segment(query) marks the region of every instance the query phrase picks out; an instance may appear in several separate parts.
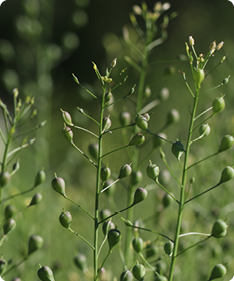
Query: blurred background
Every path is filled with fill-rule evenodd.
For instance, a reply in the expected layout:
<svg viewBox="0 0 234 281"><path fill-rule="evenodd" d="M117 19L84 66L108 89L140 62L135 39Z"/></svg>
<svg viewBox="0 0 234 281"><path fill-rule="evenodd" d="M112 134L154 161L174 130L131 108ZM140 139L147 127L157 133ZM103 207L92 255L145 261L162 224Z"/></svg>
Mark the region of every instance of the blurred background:
<svg viewBox="0 0 234 281"><path fill-rule="evenodd" d="M131 24L129 17L133 5L141 5L142 1L134 0L120 1L92 0L50 0L5 0L0 7L0 98L11 108L13 102L12 90L17 87L22 98L28 95L35 96L35 106L38 110L36 124L47 119L47 125L36 133L36 145L29 148L21 160L21 175L24 179L24 186L30 185L32 180L30 176L43 166L47 174L47 182L42 191L45 199L39 212L35 209L20 218L25 221L30 220L39 222L28 231L21 222L21 237L38 232L46 238L45 256L36 256L24 266L31 266L26 280L37 280L35 276L38 258L42 264L47 263L57 269L65 269L57 272L59 280L81 280L74 266L70 267L73 254L79 251L88 252L88 248L78 241L77 247L67 241L68 233L62 229L57 220L62 208L68 208L76 217L77 223L87 232L88 240L93 239L86 220L79 210L72 207L51 190L50 182L53 178L54 172L65 179L70 189L70 196L82 202L87 209L92 209L93 205L86 193L92 194L95 175L92 176L92 169L81 155L75 152L62 135L63 124L60 108L67 111L72 115L74 123L95 130L93 124L76 111L78 106L94 116L98 116L99 110L92 98L73 81L72 72L78 77L80 83L96 94L100 90L92 66L93 61L103 75L113 59L117 58L116 74L128 66L126 73L129 77L121 94L127 94L132 85L138 83L138 74L123 58L129 51L122 37L123 26L129 28L131 35ZM228 0L170 0L171 7L167 14L178 14L170 21L167 31L168 37L166 41L152 52L147 80L152 92L152 99L159 95L162 88L166 87L170 93L170 99L158 107L152 118L151 123L155 130L159 130L169 110L175 107L181 114L181 122L168 132L168 139L184 138L187 126L187 121L189 96L180 71L189 71L190 67L187 61L182 59L185 54L185 44L191 34L195 40L197 52L206 54L212 41L220 42L224 40L224 46L207 66L208 70L214 68L226 54L226 61L208 77L207 89L214 87L222 82L224 78L231 74L230 82L219 90L206 96L204 103L210 104L214 98L222 93L225 94L227 112L225 118L215 119L216 127L211 144L215 145L225 133L233 134L233 90L234 40L233 30L234 22L234 7ZM84 133L75 132L75 139L79 147L87 154L87 147L93 140ZM200 207L203 212L203 224L209 232L213 222L208 222L209 215L218 218L218 214L214 209L212 215ZM22 242L19 250L17 246L18 242L10 246L16 249L16 258L25 252L25 246ZM219 169L234 159L230 156L222 159L217 164ZM115 154L114 159L119 165L112 164L118 172L120 160L128 161ZM112 113L115 114L131 104L119 104ZM231 193L226 192L224 199L221 195L224 207ZM219 173L214 173L210 167L210 177L219 178ZM153 8L155 1L145 1L149 8ZM170 218L162 229L170 228ZM209 154L210 151L203 150L201 145L199 152ZM198 275L204 277L208 266ZM158 162L158 154L151 159ZM234 241L228 241L227 250ZM193 211L198 217L201 211ZM25 268L18 270L25 274ZM204 199L203 207L208 204ZM69 243L65 250L62 246ZM102 207L109 206L106 202ZM212 198L212 203L218 198ZM13 184L18 185L17 179ZM113 148L113 142L109 146ZM218 200L217 205L221 204Z"/></svg>

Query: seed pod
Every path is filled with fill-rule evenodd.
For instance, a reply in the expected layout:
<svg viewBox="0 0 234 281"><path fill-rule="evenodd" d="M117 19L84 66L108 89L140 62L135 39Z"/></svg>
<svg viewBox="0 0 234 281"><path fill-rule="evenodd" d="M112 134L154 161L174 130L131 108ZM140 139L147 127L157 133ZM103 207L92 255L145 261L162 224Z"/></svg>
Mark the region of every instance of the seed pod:
<svg viewBox="0 0 234 281"><path fill-rule="evenodd" d="M105 104L107 104L112 100L113 96L111 92L107 92L105 95Z"/></svg>
<svg viewBox="0 0 234 281"><path fill-rule="evenodd" d="M168 112L166 119L166 123L167 125L178 122L180 118L180 114L179 113L176 109L172 109L172 110Z"/></svg>
<svg viewBox="0 0 234 281"><path fill-rule="evenodd" d="M166 134L162 133L157 134L159 135L157 136L161 136L159 137L156 137L156 135L153 139L153 148L155 149L163 145L165 141L162 139L167 139L167 138ZM163 137L161 138L160 137L161 137Z"/></svg>
<svg viewBox="0 0 234 281"><path fill-rule="evenodd" d="M209 135L210 133L210 126L208 124L204 124L199 127L199 132L200 136L205 137Z"/></svg>
<svg viewBox="0 0 234 281"><path fill-rule="evenodd" d="M6 220L11 218L15 215L16 211L16 207L14 205L10 205L10 204L6 206L4 210L4 215Z"/></svg>
<svg viewBox="0 0 234 281"><path fill-rule="evenodd" d="M147 118L146 118L142 115L137 115L136 119L135 117L135 122L138 127L144 130L147 130L148 128L148 123Z"/></svg>
<svg viewBox="0 0 234 281"><path fill-rule="evenodd" d="M174 246L174 243L170 241L169 240L166 244L165 242L164 249L165 253L170 257L172 254Z"/></svg>
<svg viewBox="0 0 234 281"><path fill-rule="evenodd" d="M70 229L70 225L72 221L72 217L70 213L71 212L65 211L65 212L63 211L59 217L59 220L61 224L64 228Z"/></svg>
<svg viewBox="0 0 234 281"><path fill-rule="evenodd" d="M1 258L0 261L0 274L1 276L4 272L7 266L7 261L6 260Z"/></svg>
<svg viewBox="0 0 234 281"><path fill-rule="evenodd" d="M34 184L34 188L35 187L41 184L45 181L46 175L43 169L41 170L37 173L37 174L35 178Z"/></svg>
<svg viewBox="0 0 234 281"><path fill-rule="evenodd" d="M133 267L132 271L133 275L136 279L140 281L143 280L144 277L146 273L145 268L142 264L137 264Z"/></svg>
<svg viewBox="0 0 234 281"><path fill-rule="evenodd" d="M16 223L14 219L12 218L10 218L6 220L3 226L3 231L4 235L10 234L15 228L16 227Z"/></svg>
<svg viewBox="0 0 234 281"><path fill-rule="evenodd" d="M145 99L148 99L151 95L151 90L149 86L148 85L145 89L145 90L143 94Z"/></svg>
<svg viewBox="0 0 234 281"><path fill-rule="evenodd" d="M68 141L72 142L73 140L73 132L71 128L66 126L65 127L64 125L63 130L64 135Z"/></svg>
<svg viewBox="0 0 234 281"><path fill-rule="evenodd" d="M102 128L103 132L109 129L110 128L112 123L110 118L108 117L110 116L103 118L103 122L102 126L103 124Z"/></svg>
<svg viewBox="0 0 234 281"><path fill-rule="evenodd" d="M123 271L120 277L120 281L132 281L133 280L133 276L131 272L129 270L125 270L124 273Z"/></svg>
<svg viewBox="0 0 234 281"><path fill-rule="evenodd" d="M87 269L87 259L85 255L81 253L77 253L79 254L76 254L73 260L77 268L81 270L83 272L85 272Z"/></svg>
<svg viewBox="0 0 234 281"><path fill-rule="evenodd" d="M158 260L160 261L156 262L155 267L156 271L160 273L161 274L165 272L166 272L167 268L167 267L166 263L162 260Z"/></svg>
<svg viewBox="0 0 234 281"><path fill-rule="evenodd" d="M52 182L52 186L55 191L64 196L65 196L65 180L64 182L63 178L59 177L57 177L53 179Z"/></svg>
<svg viewBox="0 0 234 281"><path fill-rule="evenodd" d="M137 237L133 239L132 243L133 249L134 249L136 253L138 253L142 252L142 251L144 247L144 243L142 238L138 237Z"/></svg>
<svg viewBox="0 0 234 281"><path fill-rule="evenodd" d="M156 276L154 280L157 281L167 281L168 280L165 276L159 275L160 276Z"/></svg>
<svg viewBox="0 0 234 281"><path fill-rule="evenodd" d="M159 95L160 100L164 101L168 99L169 97L169 92L168 88L165 87L161 89Z"/></svg>
<svg viewBox="0 0 234 281"><path fill-rule="evenodd" d="M159 175L159 168L156 164L152 164L151 160L149 160L149 164L150 163L147 167L146 171L149 178L154 179L152 180L156 181Z"/></svg>
<svg viewBox="0 0 234 281"><path fill-rule="evenodd" d="M142 133L138 133L134 135L130 141L128 145L130 146L139 145L143 144L145 141L145 137Z"/></svg>
<svg viewBox="0 0 234 281"><path fill-rule="evenodd" d="M10 181L10 177L11 177L9 172L5 171L1 173L0 174L0 187L4 187L6 185L8 185L6 184Z"/></svg>
<svg viewBox="0 0 234 281"><path fill-rule="evenodd" d="M119 116L119 119L121 126L125 126L130 125L131 121L131 117L130 113L126 111L122 111Z"/></svg>
<svg viewBox="0 0 234 281"><path fill-rule="evenodd" d="M138 184L142 181L143 177L143 175L141 171L139 170L137 171L133 171L131 174L131 184L134 185Z"/></svg>
<svg viewBox="0 0 234 281"><path fill-rule="evenodd" d="M228 226L225 222L221 220L217 220L214 224L212 228L212 232L211 235L216 238L220 238L225 236L227 232L227 228Z"/></svg>
<svg viewBox="0 0 234 281"><path fill-rule="evenodd" d="M223 97L218 97L216 98L215 98L212 104L213 110L213 114L216 114L220 112L224 109L225 105L225 102Z"/></svg>
<svg viewBox="0 0 234 281"><path fill-rule="evenodd" d="M92 158L93 157L95 159L99 158L98 157L99 144L97 143L93 143L89 145L88 150Z"/></svg>
<svg viewBox="0 0 234 281"><path fill-rule="evenodd" d="M153 244L149 244L148 246L147 244L146 251L146 257L149 258L156 255L158 251L158 250L157 246Z"/></svg>
<svg viewBox="0 0 234 281"><path fill-rule="evenodd" d="M109 167L104 166L101 168L101 172L100 173L102 181L106 181L110 176L111 175L111 171Z"/></svg>
<svg viewBox="0 0 234 281"><path fill-rule="evenodd" d="M222 172L221 177L219 184L223 183L230 180L234 177L234 169L230 166L226 166Z"/></svg>
<svg viewBox="0 0 234 281"><path fill-rule="evenodd" d="M216 264L212 270L209 280L209 281L215 279L223 277L226 273L227 271L225 266L221 264L217 264L217 266Z"/></svg>
<svg viewBox="0 0 234 281"><path fill-rule="evenodd" d="M230 135L225 135L221 141L220 145L219 150L218 152L222 152L227 150L231 148L233 146L234 142L234 138Z"/></svg>
<svg viewBox="0 0 234 281"><path fill-rule="evenodd" d="M179 160L180 160L180 158L183 152L184 152L184 148L182 143L180 141L176 141L176 142L172 144L172 146L171 150L175 157Z"/></svg>
<svg viewBox="0 0 234 281"><path fill-rule="evenodd" d="M55 281L52 270L47 266L44 266L40 268L37 272L37 274L40 280L45 281Z"/></svg>
<svg viewBox="0 0 234 281"><path fill-rule="evenodd" d="M63 109L59 109L61 110L63 119L66 124L70 126L73 126L71 115L67 112L62 110Z"/></svg>
<svg viewBox="0 0 234 281"><path fill-rule="evenodd" d="M168 193L166 193L163 198L162 203L163 203L163 207L166 208L170 205L173 199L172 198Z"/></svg>
<svg viewBox="0 0 234 281"><path fill-rule="evenodd" d="M42 248L42 247L44 243L44 241L42 237L37 235L33 235L31 236L30 237L28 243L28 256L34 252Z"/></svg>
<svg viewBox="0 0 234 281"><path fill-rule="evenodd" d="M148 194L147 190L144 188L140 188L136 189L136 190L134 194L134 200L132 205L133 205L137 204L145 199L146 199L146 198Z"/></svg>
<svg viewBox="0 0 234 281"><path fill-rule="evenodd" d="M160 171L159 178L158 176L158 181L163 185L165 185L169 183L171 179L171 175L169 171L165 169L165 170Z"/></svg>
<svg viewBox="0 0 234 281"><path fill-rule="evenodd" d="M111 215L111 211L108 209L102 209L100 212L100 219L103 220L110 216Z"/></svg>
<svg viewBox="0 0 234 281"><path fill-rule="evenodd" d="M122 166L120 170L119 177L118 177L119 179L129 176L131 174L132 170L131 166L128 164L126 164Z"/></svg>
<svg viewBox="0 0 234 281"><path fill-rule="evenodd" d="M198 86L200 89L200 84L201 84L205 77L205 73L203 69L194 69L193 76L194 81Z"/></svg>
<svg viewBox="0 0 234 281"><path fill-rule="evenodd" d="M114 224L111 220L108 220L104 222L102 228L104 236L106 236L109 231L109 230L114 229L115 229L115 225Z"/></svg>
<svg viewBox="0 0 234 281"><path fill-rule="evenodd" d="M110 231L109 229L107 240L108 238L109 248L109 252L113 252L112 251L115 245L116 246L118 244L121 238L121 234L120 231L119 231L116 229L111 229Z"/></svg>
<svg viewBox="0 0 234 281"><path fill-rule="evenodd" d="M31 200L31 201L29 205L30 206L36 205L42 201L42 195L40 193L36 193Z"/></svg>

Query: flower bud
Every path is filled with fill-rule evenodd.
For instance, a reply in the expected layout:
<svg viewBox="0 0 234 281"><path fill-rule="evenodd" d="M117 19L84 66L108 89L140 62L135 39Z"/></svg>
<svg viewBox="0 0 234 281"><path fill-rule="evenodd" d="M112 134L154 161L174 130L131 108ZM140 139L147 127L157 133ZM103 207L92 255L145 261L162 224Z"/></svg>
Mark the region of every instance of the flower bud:
<svg viewBox="0 0 234 281"><path fill-rule="evenodd" d="M213 114L216 114L220 112L224 109L225 105L225 102L223 97L218 97L216 98L215 98L212 104L213 110Z"/></svg>
<svg viewBox="0 0 234 281"><path fill-rule="evenodd" d="M116 246L118 244L121 238L121 234L120 231L119 231L116 229L111 229L110 231L109 229L107 240L108 238L109 247L109 251L112 252L112 251L115 245Z"/></svg>
<svg viewBox="0 0 234 281"><path fill-rule="evenodd" d="M64 125L63 130L64 135L67 139L68 140L71 142L73 141L73 132L71 128L66 126L65 127Z"/></svg>
<svg viewBox="0 0 234 281"><path fill-rule="evenodd" d="M172 254L174 246L174 243L170 241L169 240L166 244L165 242L164 249L165 253L170 257Z"/></svg>
<svg viewBox="0 0 234 281"><path fill-rule="evenodd" d="M28 243L28 256L34 252L42 248L42 247L44 243L44 242L43 238L37 235L33 235L31 236L30 237Z"/></svg>
<svg viewBox="0 0 234 281"><path fill-rule="evenodd" d="M131 272L132 271L126 270L123 272L122 273L120 277L120 281L132 281L133 280L133 276Z"/></svg>
<svg viewBox="0 0 234 281"><path fill-rule="evenodd" d="M116 66L117 62L117 58L116 58L111 62L111 66L112 68Z"/></svg>
<svg viewBox="0 0 234 281"><path fill-rule="evenodd" d="M109 129L110 128L112 123L111 124L111 119L108 117L110 116L103 118L103 122L102 126L103 124L102 128L103 132Z"/></svg>
<svg viewBox="0 0 234 281"><path fill-rule="evenodd" d="M0 274L1 276L4 272L7 266L7 261L6 260L1 258L0 261Z"/></svg>
<svg viewBox="0 0 234 281"><path fill-rule="evenodd" d="M212 228L212 232L211 235L216 238L220 238L225 236L227 232L227 228L228 226L225 222L221 220L217 220L214 224Z"/></svg>
<svg viewBox="0 0 234 281"><path fill-rule="evenodd" d="M216 264L212 270L209 280L209 281L215 279L223 277L226 273L227 271L225 266L221 264L217 264L217 266Z"/></svg>
<svg viewBox="0 0 234 281"><path fill-rule="evenodd" d="M37 274L40 280L45 281L55 281L52 270L47 266L44 266L40 268L37 272Z"/></svg>
<svg viewBox="0 0 234 281"><path fill-rule="evenodd" d="M109 230L114 229L115 229L115 225L114 224L111 220L108 220L104 222L102 228L104 236L106 236L109 231Z"/></svg>
<svg viewBox="0 0 234 281"><path fill-rule="evenodd" d="M57 177L53 179L52 182L52 186L55 191L64 196L65 196L65 180L64 182L63 178L59 177Z"/></svg>
<svg viewBox="0 0 234 281"><path fill-rule="evenodd" d="M3 226L3 231L4 235L10 234L15 228L16 227L16 223L14 219L12 218L10 218L6 220Z"/></svg>
<svg viewBox="0 0 234 281"><path fill-rule="evenodd" d="M119 177L118 177L119 179L129 176L131 174L132 170L131 166L128 164L126 164L122 166L120 170Z"/></svg>
<svg viewBox="0 0 234 281"><path fill-rule="evenodd" d="M233 146L234 142L234 138L230 135L225 135L221 141L220 145L219 150L218 152L222 152L227 150L231 148Z"/></svg>
<svg viewBox="0 0 234 281"><path fill-rule="evenodd" d="M193 73L193 77L194 81L198 86L200 89L200 84L201 84L205 77L205 73L203 69L199 69L195 68Z"/></svg>
<svg viewBox="0 0 234 281"><path fill-rule="evenodd" d="M226 166L222 172L221 177L219 184L223 183L230 180L234 177L234 169L230 166Z"/></svg>
<svg viewBox="0 0 234 281"><path fill-rule="evenodd" d="M142 252L142 251L144 247L144 243L142 238L138 237L137 237L133 239L132 243L133 249L134 249L136 253L138 253Z"/></svg>
<svg viewBox="0 0 234 281"><path fill-rule="evenodd" d="M200 136L205 137L209 135L210 133L210 126L208 124L204 124L199 127L199 132Z"/></svg>
<svg viewBox="0 0 234 281"><path fill-rule="evenodd" d="M110 177L111 173L111 171L109 167L103 166L101 169L100 176L101 174L101 180L104 182Z"/></svg>
<svg viewBox="0 0 234 281"><path fill-rule="evenodd" d="M71 221L72 223L72 217L70 213L71 212L65 211L65 212L63 211L60 216L59 219L60 222L63 227L69 229L70 227Z"/></svg>
<svg viewBox="0 0 234 281"><path fill-rule="evenodd" d="M148 194L147 190L144 188L140 188L136 189L136 190L134 194L134 198L133 205L137 204L145 199L146 199L146 198Z"/></svg>
<svg viewBox="0 0 234 281"><path fill-rule="evenodd" d="M59 109L61 110L63 119L66 124L70 126L73 126L71 115L67 112L62 110L63 109Z"/></svg>
<svg viewBox="0 0 234 281"><path fill-rule="evenodd" d="M0 174L0 187L4 187L6 185L8 185L6 184L10 181L10 177L11 177L9 172L5 171L1 173Z"/></svg>
<svg viewBox="0 0 234 281"><path fill-rule="evenodd" d="M10 205L10 204L6 206L4 210L4 215L6 220L11 218L15 215L16 211L17 211L15 206L14 205Z"/></svg>
<svg viewBox="0 0 234 281"><path fill-rule="evenodd" d="M133 275L136 279L140 281L143 280L144 277L146 273L145 268L142 264L137 264L133 267L132 271Z"/></svg>
<svg viewBox="0 0 234 281"><path fill-rule="evenodd" d="M215 52L216 48L216 41L213 41L210 45L210 53L213 54Z"/></svg>
<svg viewBox="0 0 234 281"><path fill-rule="evenodd" d="M134 135L129 143L129 146L140 145L144 143L145 141L145 137L142 133L138 133Z"/></svg>
<svg viewBox="0 0 234 281"><path fill-rule="evenodd" d="M40 170L37 174L35 178L34 184L34 188L35 187L41 184L45 181L46 175L44 171L45 170Z"/></svg>
<svg viewBox="0 0 234 281"><path fill-rule="evenodd" d="M180 114L179 113L176 109L172 109L172 110L168 112L166 119L166 124L169 124L167 125L178 122L180 118Z"/></svg>
<svg viewBox="0 0 234 281"><path fill-rule="evenodd" d="M93 143L89 145L88 150L92 158L93 157L95 159L99 158L98 157L99 144L97 143Z"/></svg>
<svg viewBox="0 0 234 281"><path fill-rule="evenodd" d="M130 113L126 111L122 111L119 116L119 119L121 126L126 126L131 124L131 117Z"/></svg>
<svg viewBox="0 0 234 281"><path fill-rule="evenodd" d="M147 118L142 115L137 115L136 119L135 117L135 122L138 127L144 130L147 130L148 128L148 123Z"/></svg>
<svg viewBox="0 0 234 281"><path fill-rule="evenodd" d="M192 46L195 44L195 41L193 37L191 36L189 36L189 45Z"/></svg>
<svg viewBox="0 0 234 281"><path fill-rule="evenodd" d="M131 184L134 185L138 184L142 181L143 177L143 175L141 171L139 170L135 171L134 170L131 174Z"/></svg>
<svg viewBox="0 0 234 281"><path fill-rule="evenodd" d="M222 40L217 46L216 49L218 51L223 47L224 43Z"/></svg>
<svg viewBox="0 0 234 281"><path fill-rule="evenodd" d="M184 148L182 143L180 141L176 141L176 142L172 144L172 146L171 150L175 157L179 160L180 160L180 158L183 152L184 152Z"/></svg>
<svg viewBox="0 0 234 281"><path fill-rule="evenodd" d="M77 268L84 272L86 271L87 267L87 259L85 255L81 253L77 253L79 254L76 254L73 260Z"/></svg>
<svg viewBox="0 0 234 281"><path fill-rule="evenodd" d="M159 168L156 164L152 164L151 160L149 160L150 164L148 165L146 170L148 177L154 180L155 181L156 181L159 175Z"/></svg>

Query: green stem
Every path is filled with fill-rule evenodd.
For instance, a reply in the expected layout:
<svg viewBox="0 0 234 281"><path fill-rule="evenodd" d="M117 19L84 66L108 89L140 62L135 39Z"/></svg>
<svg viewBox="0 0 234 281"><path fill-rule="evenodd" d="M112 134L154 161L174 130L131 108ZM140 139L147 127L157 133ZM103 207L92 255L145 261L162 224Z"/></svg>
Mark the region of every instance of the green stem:
<svg viewBox="0 0 234 281"><path fill-rule="evenodd" d="M95 250L95 249L92 244L88 242L85 238L70 228L68 228L69 231L75 235L76 235L80 238L94 250Z"/></svg>

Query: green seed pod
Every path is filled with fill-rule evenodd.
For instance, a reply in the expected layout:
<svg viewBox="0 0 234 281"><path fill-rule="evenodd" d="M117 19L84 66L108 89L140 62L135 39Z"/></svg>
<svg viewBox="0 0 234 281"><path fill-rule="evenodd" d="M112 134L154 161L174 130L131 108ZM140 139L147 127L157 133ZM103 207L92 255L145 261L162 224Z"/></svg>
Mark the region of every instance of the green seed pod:
<svg viewBox="0 0 234 281"><path fill-rule="evenodd" d="M120 170L119 177L118 177L119 179L129 176L131 174L132 170L131 166L128 164L126 164L122 166Z"/></svg>
<svg viewBox="0 0 234 281"><path fill-rule="evenodd" d="M133 275L137 280L142 281L146 273L145 267L141 264L137 264L133 267L132 271Z"/></svg>
<svg viewBox="0 0 234 281"><path fill-rule="evenodd" d="M164 244L164 250L166 254L170 257L172 254L174 246L174 243L170 241L168 241L168 242Z"/></svg>
<svg viewBox="0 0 234 281"><path fill-rule="evenodd" d="M0 274L1 276L4 272L7 266L7 261L1 258L0 261Z"/></svg>
<svg viewBox="0 0 234 281"><path fill-rule="evenodd" d="M5 171L1 173L0 174L0 187L4 187L6 185L8 185L6 184L10 181L10 177L11 177L9 172Z"/></svg>
<svg viewBox="0 0 234 281"><path fill-rule="evenodd" d="M37 174L35 178L34 184L34 188L35 187L41 184L45 181L46 175L44 171L45 170L40 170Z"/></svg>
<svg viewBox="0 0 234 281"><path fill-rule="evenodd" d="M163 207L166 208L170 205L173 199L172 198L168 193L166 193L163 198L162 203L163 203Z"/></svg>
<svg viewBox="0 0 234 281"><path fill-rule="evenodd" d="M99 144L97 143L93 143L89 145L88 150L92 158L93 157L95 159L99 158L98 157Z"/></svg>
<svg viewBox="0 0 234 281"><path fill-rule="evenodd" d="M73 132L71 128L66 126L65 127L64 125L63 130L64 135L68 141L72 142L73 140Z"/></svg>
<svg viewBox="0 0 234 281"><path fill-rule="evenodd" d="M121 126L127 126L131 124L131 117L130 113L126 111L122 111L119 116L119 119Z"/></svg>
<svg viewBox="0 0 234 281"><path fill-rule="evenodd" d="M219 150L218 152L222 152L227 150L231 148L233 146L234 142L234 138L230 135L225 135L221 141L220 145Z"/></svg>
<svg viewBox="0 0 234 281"><path fill-rule="evenodd" d="M70 213L71 212L65 211L65 212L63 211L59 217L59 220L61 224L64 228L70 229L70 225L72 221L72 217Z"/></svg>
<svg viewBox="0 0 234 281"><path fill-rule="evenodd" d="M103 220L110 216L111 215L111 211L108 209L102 209L100 212L100 219Z"/></svg>
<svg viewBox="0 0 234 281"><path fill-rule="evenodd" d="M212 232L211 235L216 238L220 238L225 236L227 232L227 228L228 226L225 222L221 220L217 220L214 224L212 228Z"/></svg>
<svg viewBox="0 0 234 281"><path fill-rule="evenodd" d="M44 241L42 237L37 235L33 235L31 236L30 237L28 243L28 256L34 252L42 248L42 247L44 243Z"/></svg>
<svg viewBox="0 0 234 281"><path fill-rule="evenodd" d="M160 276L156 276L154 280L157 281L167 281L168 280L165 276L159 275Z"/></svg>
<svg viewBox="0 0 234 281"><path fill-rule="evenodd" d="M104 131L108 130L111 126L112 123L110 118L108 117L110 116L103 118L102 130Z"/></svg>
<svg viewBox="0 0 234 281"><path fill-rule="evenodd" d="M142 133L138 133L134 135L128 145L130 146L139 145L143 144L145 141L145 137Z"/></svg>
<svg viewBox="0 0 234 281"><path fill-rule="evenodd" d="M120 231L119 231L116 229L111 229L110 231L109 229L107 240L108 238L109 250L111 253L112 251L115 245L116 246L118 244L121 238L121 234Z"/></svg>
<svg viewBox="0 0 234 281"><path fill-rule="evenodd" d="M198 86L200 89L200 84L201 84L205 77L205 73L203 69L199 69L195 68L193 73L193 77L194 81Z"/></svg>
<svg viewBox="0 0 234 281"><path fill-rule="evenodd" d="M40 203L42 200L42 195L40 193L36 193L31 200L30 204L28 205L31 206L36 205Z"/></svg>
<svg viewBox="0 0 234 281"><path fill-rule="evenodd" d="M204 124L199 127L199 132L200 136L205 137L209 135L210 133L210 126L208 124Z"/></svg>
<svg viewBox="0 0 234 281"><path fill-rule="evenodd" d="M225 102L223 97L218 97L216 98L215 98L212 104L213 110L213 114L216 114L220 112L224 109L225 105Z"/></svg>
<svg viewBox="0 0 234 281"><path fill-rule="evenodd" d="M100 173L102 181L105 181L103 182L107 181L107 180L111 175L111 171L109 167L104 166L101 168L101 172Z"/></svg>
<svg viewBox="0 0 234 281"><path fill-rule="evenodd" d="M172 110L168 112L166 119L166 123L167 125L178 122L180 118L180 114L179 113L176 109L172 109Z"/></svg>
<svg viewBox="0 0 234 281"><path fill-rule="evenodd" d="M52 270L47 266L44 266L40 268L37 272L37 274L40 280L45 281L55 281Z"/></svg>
<svg viewBox="0 0 234 281"><path fill-rule="evenodd" d="M136 119L135 117L135 122L137 126L141 129L146 130L148 129L148 123L147 118L146 118L142 115L137 115Z"/></svg>
<svg viewBox="0 0 234 281"><path fill-rule="evenodd" d="M131 183L132 185L136 185L140 183L142 181L143 177L143 175L141 171L139 170L137 171L133 171L131 174Z"/></svg>
<svg viewBox="0 0 234 281"><path fill-rule="evenodd" d="M146 258L149 258L156 255L158 253L158 249L156 245L152 244L148 244L150 245L147 245L146 250Z"/></svg>
<svg viewBox="0 0 234 281"><path fill-rule="evenodd" d="M169 183L171 179L171 175L169 171L165 169L165 170L160 171L159 177L158 178L159 182L163 185L165 185Z"/></svg>
<svg viewBox="0 0 234 281"><path fill-rule="evenodd" d="M113 98L113 96L111 92L107 92L105 95L105 104L108 104Z"/></svg>
<svg viewBox="0 0 234 281"><path fill-rule="evenodd" d="M63 109L59 109L61 110L63 119L66 124L70 126L73 126L71 115L67 112L62 110Z"/></svg>
<svg viewBox="0 0 234 281"><path fill-rule="evenodd" d="M125 270L124 273L123 271L120 277L120 281L132 281L133 280L133 276L131 272L129 270Z"/></svg>
<svg viewBox="0 0 234 281"><path fill-rule="evenodd" d="M87 269L87 259L85 255L81 253L79 253L75 255L74 260L73 258L74 263L78 269L79 269L83 272L85 272Z"/></svg>
<svg viewBox="0 0 234 281"><path fill-rule="evenodd" d="M132 243L133 249L134 249L136 253L138 253L142 252L142 251L144 247L144 243L142 238L138 237L137 237L133 239Z"/></svg>
<svg viewBox="0 0 234 281"><path fill-rule="evenodd" d="M55 191L64 196L65 196L65 180L64 182L63 178L59 177L57 177L53 179L52 182L52 186Z"/></svg>
<svg viewBox="0 0 234 281"><path fill-rule="evenodd" d="M215 279L223 277L226 273L227 271L225 266L221 264L217 264L217 266L216 264L212 270L209 280L209 281Z"/></svg>
<svg viewBox="0 0 234 281"><path fill-rule="evenodd" d="M155 149L163 145L165 142L163 139L167 139L167 138L166 134L162 133L159 133L158 136L161 136L159 137L158 137L154 136L153 141L153 148ZM163 138L159 138L161 137L162 137Z"/></svg>
<svg viewBox="0 0 234 281"><path fill-rule="evenodd" d="M168 88L164 87L164 89L163 87L159 93L159 97L161 101L164 101L168 99L169 97L169 92Z"/></svg>
<svg viewBox="0 0 234 281"><path fill-rule="evenodd" d="M14 216L16 212L17 211L15 206L14 205L10 205L10 204L6 206L4 210L4 215L6 220L14 217Z"/></svg>
<svg viewBox="0 0 234 281"><path fill-rule="evenodd" d="M136 190L134 194L134 198L133 205L137 204L145 199L146 199L146 198L148 194L147 190L144 188L140 188L136 189Z"/></svg>
<svg viewBox="0 0 234 281"><path fill-rule="evenodd" d="M3 231L4 235L10 234L15 228L16 227L16 223L14 219L12 218L10 218L6 220L3 226Z"/></svg>
<svg viewBox="0 0 234 281"><path fill-rule="evenodd" d="M115 191L116 185L111 183L115 182L114 181L114 180L110 178L104 183L103 188L104 189L109 186L111 186L104 192L109 198L109 196L113 196L113 195Z"/></svg>
<svg viewBox="0 0 234 281"><path fill-rule="evenodd" d="M182 143L180 141L176 141L176 142L172 144L172 146L171 150L175 157L179 160L180 160L180 158L183 152L184 152L184 148Z"/></svg>
<svg viewBox="0 0 234 281"><path fill-rule="evenodd" d="M110 220L108 220L104 222L102 228L104 236L106 236L109 231L109 230L114 229L115 229L115 224Z"/></svg>
<svg viewBox="0 0 234 281"><path fill-rule="evenodd" d="M219 184L223 183L230 180L234 177L234 169L230 166L226 166L222 172L221 177Z"/></svg>
<svg viewBox="0 0 234 281"><path fill-rule="evenodd" d="M150 163L147 167L146 170L148 177L154 180L155 181L156 181L159 175L159 168L156 164L152 164L151 160L149 160L149 164Z"/></svg>

